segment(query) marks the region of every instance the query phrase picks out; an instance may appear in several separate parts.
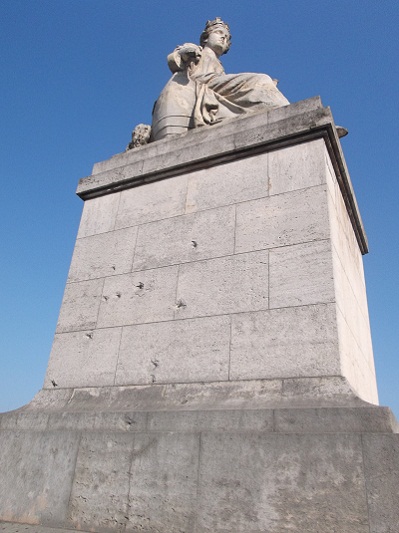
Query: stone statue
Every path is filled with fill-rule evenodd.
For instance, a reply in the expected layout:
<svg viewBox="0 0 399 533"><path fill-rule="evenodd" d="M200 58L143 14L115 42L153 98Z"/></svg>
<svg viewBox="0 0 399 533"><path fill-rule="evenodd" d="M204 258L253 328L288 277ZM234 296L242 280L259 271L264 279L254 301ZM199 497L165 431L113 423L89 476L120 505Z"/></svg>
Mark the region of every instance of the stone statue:
<svg viewBox="0 0 399 533"><path fill-rule="evenodd" d="M217 17L214 21L208 21L200 37L200 46L190 43L179 46L168 56L168 65L173 74L154 106L153 115L151 140L157 140L172 135L181 134L192 128L208 124L214 124L224 119L247 113L288 105L288 101L277 88L277 82L265 74L246 73L238 74L226 74L220 61L220 56L228 52L231 42L229 26Z"/></svg>
<svg viewBox="0 0 399 533"><path fill-rule="evenodd" d="M132 132L132 139L128 145L126 151L146 144L150 141L151 131L151 126L144 124L138 124Z"/></svg>

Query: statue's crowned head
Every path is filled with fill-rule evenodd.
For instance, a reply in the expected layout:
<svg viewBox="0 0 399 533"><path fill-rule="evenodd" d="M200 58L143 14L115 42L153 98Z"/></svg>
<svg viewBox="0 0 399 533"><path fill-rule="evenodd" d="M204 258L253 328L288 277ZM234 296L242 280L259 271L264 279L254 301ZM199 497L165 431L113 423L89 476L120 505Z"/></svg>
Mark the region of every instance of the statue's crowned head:
<svg viewBox="0 0 399 533"><path fill-rule="evenodd" d="M231 35L229 25L223 21L220 17L217 17L213 20L208 20L204 29L200 36L200 44L203 48L205 46L208 40L210 34L219 30L222 29L227 33L227 48L225 52L226 54L231 44Z"/></svg>

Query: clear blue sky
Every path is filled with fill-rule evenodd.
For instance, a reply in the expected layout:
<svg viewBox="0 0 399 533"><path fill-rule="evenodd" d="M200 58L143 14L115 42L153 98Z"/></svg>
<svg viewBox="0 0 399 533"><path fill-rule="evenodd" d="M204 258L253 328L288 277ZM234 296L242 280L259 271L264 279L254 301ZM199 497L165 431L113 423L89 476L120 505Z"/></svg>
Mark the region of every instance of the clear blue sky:
<svg viewBox="0 0 399 533"><path fill-rule="evenodd" d="M206 20L219 15L230 24L233 37L232 49L223 59L226 72L265 72L280 80L279 87L292 103L318 94L332 109L336 122L350 129L342 144L368 237L370 252L364 259L380 401L399 414L399 322L398 171L399 65L398 48L399 4L392 0L244 0L190 2L177 0L0 0L0 173L2 186L0 279L1 285L0 350L0 412L26 404L42 386L83 203L74 193L79 178L89 175L93 164L124 150L130 139L131 130L138 122L149 122L153 103L169 77L165 56L178 44L197 41Z"/></svg>

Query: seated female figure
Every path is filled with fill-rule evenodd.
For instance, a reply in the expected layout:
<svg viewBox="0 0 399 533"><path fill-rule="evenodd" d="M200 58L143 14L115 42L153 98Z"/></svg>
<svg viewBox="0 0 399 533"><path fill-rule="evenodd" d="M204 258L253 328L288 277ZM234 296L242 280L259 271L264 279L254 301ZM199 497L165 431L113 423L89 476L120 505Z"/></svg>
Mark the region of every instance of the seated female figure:
<svg viewBox="0 0 399 533"><path fill-rule="evenodd" d="M221 120L242 114L287 105L288 101L277 88L275 81L265 74L246 73L238 74L225 74L224 70L219 58L229 50L231 42L229 27L219 17L212 21L208 21L200 37L200 46L190 43L179 46L168 56L168 66L174 74L162 92L154 107L152 129L152 139L156 140L171 135L184 133L188 129L208 124L214 124Z"/></svg>

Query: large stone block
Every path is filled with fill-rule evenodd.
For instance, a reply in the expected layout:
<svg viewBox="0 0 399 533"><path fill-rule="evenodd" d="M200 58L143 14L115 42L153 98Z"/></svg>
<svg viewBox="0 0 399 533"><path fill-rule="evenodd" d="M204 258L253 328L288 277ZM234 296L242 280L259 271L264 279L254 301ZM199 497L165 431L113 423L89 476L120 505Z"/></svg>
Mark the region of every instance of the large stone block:
<svg viewBox="0 0 399 533"><path fill-rule="evenodd" d="M68 278L69 282L74 282L126 273L132 271L133 257L137 235L137 227L132 227L112 232L104 233L83 238L77 240L74 251Z"/></svg>
<svg viewBox="0 0 399 533"><path fill-rule="evenodd" d="M103 294L98 316L98 327L103 328L150 322L169 320L173 319L176 302L176 291L178 267L173 266L149 270L105 278Z"/></svg>
<svg viewBox="0 0 399 533"><path fill-rule="evenodd" d="M177 296L178 300L184 301L184 306L179 311L179 316L189 318L194 317L227 314L267 309L269 300L268 251L259 251L192 263L180 266Z"/></svg>
<svg viewBox="0 0 399 533"><path fill-rule="evenodd" d="M268 173L270 182L270 195L279 194L290 191L307 188L313 186L320 185L326 182L325 170L325 142L321 139L273 151L269 155Z"/></svg>
<svg viewBox="0 0 399 533"><path fill-rule="evenodd" d="M139 270L177 264L204 259L232 254L234 250L234 238L235 210L234 206L228 206L164 220L141 226L139 231L133 268Z"/></svg>
<svg viewBox="0 0 399 533"><path fill-rule="evenodd" d="M123 331L116 380L116 385L158 383L173 383L197 381L219 381L228 379L230 324L230 319L226 316L188 320L177 320L173 322L168 322L125 327Z"/></svg>
<svg viewBox="0 0 399 533"><path fill-rule="evenodd" d="M85 201L77 238L81 238L93 235L109 232L114 230L120 197L120 193L116 192L99 198L95 198Z"/></svg>
<svg viewBox="0 0 399 533"><path fill-rule="evenodd" d="M270 156L266 153L236 161L213 167L190 174L188 180L188 189L186 207L186 212L193 212L222 206L235 204L241 202L264 197L269 195L269 187L267 171L267 163Z"/></svg>
<svg viewBox="0 0 399 533"><path fill-rule="evenodd" d="M68 283L65 290L57 326L57 333L62 333L72 331L78 331L92 329L96 327L98 314L101 301L104 279L99 278L93 280L83 281L76 283Z"/></svg>
<svg viewBox="0 0 399 533"><path fill-rule="evenodd" d="M335 302L333 268L331 250L331 245L328 239L313 242L283 247L270 250L270 308L291 307L304 305Z"/></svg>
<svg viewBox="0 0 399 533"><path fill-rule="evenodd" d="M74 476L74 470L79 441L79 435L65 431L52 431L50 427L45 433L32 431L28 432L21 430L12 431L2 429L0 435L0 445L1 449L0 460L1 481L0 486L0 520L4 520L35 524L59 525L65 522L71 483Z"/></svg>
<svg viewBox="0 0 399 533"><path fill-rule="evenodd" d="M1 430L2 448L0 494L3 502L12 502L12 506L0 508L1 530L5 533L17 533L15 525L3 521L19 519L19 528L32 533L56 533L63 528L109 533L140 530L148 533L160 530L169 533L180 531L194 532L279 533L283 531L304 532L383 533L396 529L398 502L397 477L399 453L395 422L389 409L365 406L356 408L217 410L97 412L96 410L70 413L47 412L48 429L34 429L37 412L24 413L33 420L22 429ZM18 420L21 414L15 411L6 417ZM36 463L35 478L27 477ZM38 524L34 530L24 523ZM10 510L18 515L5 514Z"/></svg>
<svg viewBox="0 0 399 533"><path fill-rule="evenodd" d="M187 190L187 176L176 177L172 180L165 180L148 183L143 186L136 187L122 192L119 204L115 227L117 229L132 226L175 216L184 213Z"/></svg>
<svg viewBox="0 0 399 533"><path fill-rule="evenodd" d="M326 216L327 202L327 196L325 186L319 186L242 203L237 206L236 239L235 252L244 252L268 248L296 244L321 239L329 238L328 220Z"/></svg>
<svg viewBox="0 0 399 533"><path fill-rule="evenodd" d="M208 510L199 517L197 531L234 532L277 533L288 531L314 533L334 533L338 530L343 533L369 533L364 480L362 476L363 460L360 436L346 435L331 437L327 435L293 435L288 439L281 435L246 434L240 435L204 433L201 442L201 459L199 477L199 508Z"/></svg>
<svg viewBox="0 0 399 533"><path fill-rule="evenodd" d="M200 438L198 434L155 433L144 435L136 435L134 442L133 456L130 474L132 481L129 494L129 501L128 522L126 526L126 531L141 531L148 532L162 531L166 532L179 531L190 531L194 530L195 516L197 512L198 468L200 445Z"/></svg>
<svg viewBox="0 0 399 533"><path fill-rule="evenodd" d="M112 328L110 329L103 329L57 334L53 344L51 356L47 370L44 387L52 387L52 380L60 387L109 386L114 385L122 328Z"/></svg>
<svg viewBox="0 0 399 533"><path fill-rule="evenodd" d="M68 520L71 526L77 529L101 531L122 531L127 521L128 504L127 497L131 480L130 468L133 445L133 438L131 434L113 434L109 433L99 434L93 433L84 436L80 443L79 448L70 498Z"/></svg>
<svg viewBox="0 0 399 533"><path fill-rule="evenodd" d="M232 317L231 359L230 368L230 379L259 379L264 378L338 375L340 371L340 365L335 317L335 308L334 304L277 309L236 315Z"/></svg>
<svg viewBox="0 0 399 533"><path fill-rule="evenodd" d="M398 529L399 519L399 490L398 486L399 472L399 434L384 435L363 435L363 441L367 496L368 502L370 526L371 533L393 533Z"/></svg>

